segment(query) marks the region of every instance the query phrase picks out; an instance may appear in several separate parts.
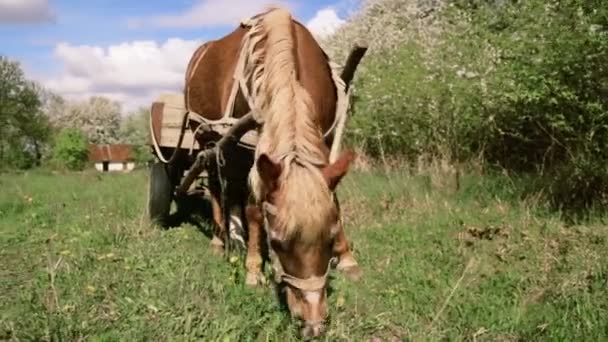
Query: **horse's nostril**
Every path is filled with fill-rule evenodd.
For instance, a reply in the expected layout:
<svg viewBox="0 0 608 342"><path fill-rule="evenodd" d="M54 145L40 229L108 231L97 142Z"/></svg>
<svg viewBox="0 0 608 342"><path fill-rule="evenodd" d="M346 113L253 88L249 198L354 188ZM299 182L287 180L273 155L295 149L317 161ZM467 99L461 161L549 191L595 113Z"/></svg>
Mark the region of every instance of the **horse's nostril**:
<svg viewBox="0 0 608 342"><path fill-rule="evenodd" d="M323 333L324 329L324 325L321 323L314 323L312 324L306 324L302 330L302 334L304 338L316 337L320 336Z"/></svg>

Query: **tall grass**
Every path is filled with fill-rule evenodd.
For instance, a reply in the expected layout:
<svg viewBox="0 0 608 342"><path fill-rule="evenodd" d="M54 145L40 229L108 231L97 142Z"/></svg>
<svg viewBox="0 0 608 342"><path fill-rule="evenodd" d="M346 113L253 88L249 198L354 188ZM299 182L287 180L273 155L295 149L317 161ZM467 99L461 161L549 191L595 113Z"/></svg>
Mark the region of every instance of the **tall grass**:
<svg viewBox="0 0 608 342"><path fill-rule="evenodd" d="M417 171L374 167L369 171L354 171L346 176L339 190L347 233L365 277L355 284L333 271L327 340L513 340L520 339L579 340L604 340L607 336L607 271L606 266L608 229L601 221L571 227L543 208L542 201L522 194L523 184L503 174L479 174L464 170L459 179L459 188L446 176L452 173L438 164ZM43 340L298 340L298 329L278 303L270 287L252 289L245 287L243 259L238 253L231 258L214 257L208 247L208 227L203 220L166 230L149 225L145 213L147 173L139 171L124 175L101 175L89 172L58 175L38 172L1 177L0 203L0 331L4 339Z"/></svg>

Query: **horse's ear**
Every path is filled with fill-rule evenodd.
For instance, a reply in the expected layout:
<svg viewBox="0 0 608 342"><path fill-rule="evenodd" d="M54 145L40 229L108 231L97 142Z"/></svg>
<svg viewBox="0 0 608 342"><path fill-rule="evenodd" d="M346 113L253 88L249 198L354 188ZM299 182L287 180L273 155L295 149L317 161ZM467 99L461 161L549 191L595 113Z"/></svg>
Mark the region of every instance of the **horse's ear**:
<svg viewBox="0 0 608 342"><path fill-rule="evenodd" d="M355 154L352 150L348 150L343 152L340 156L334 163L329 165L322 169L323 176L327 182L328 186L333 192L342 178L346 174L351 163L355 159Z"/></svg>
<svg viewBox="0 0 608 342"><path fill-rule="evenodd" d="M257 170L259 174L261 179L265 184L271 191L275 190L277 186L277 182L282 170L281 165L272 161L269 156L265 154L261 154L258 159L256 163Z"/></svg>

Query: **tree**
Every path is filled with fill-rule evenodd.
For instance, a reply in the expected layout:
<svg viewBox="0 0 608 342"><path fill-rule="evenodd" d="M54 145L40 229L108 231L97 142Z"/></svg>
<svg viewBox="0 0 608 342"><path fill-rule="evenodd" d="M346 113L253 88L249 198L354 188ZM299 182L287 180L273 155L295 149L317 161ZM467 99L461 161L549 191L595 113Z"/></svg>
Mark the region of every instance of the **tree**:
<svg viewBox="0 0 608 342"><path fill-rule="evenodd" d="M82 170L86 163L88 155L88 145L86 136L79 130L75 128L64 128L57 134L53 151L53 162L58 166L66 168L69 170Z"/></svg>
<svg viewBox="0 0 608 342"><path fill-rule="evenodd" d="M136 111L127 116L122 122L120 131L120 135L122 142L133 145L136 160L140 163L144 163L152 159L152 156L149 150L149 109L145 107L141 107Z"/></svg>
<svg viewBox="0 0 608 342"><path fill-rule="evenodd" d="M117 143L120 138L120 126L121 120L120 111L121 107L119 103L104 97L94 96L85 101L78 102L66 101L58 97L54 97L49 100L48 106L50 119L54 127L58 129L69 128L78 128L85 134L91 144L110 144Z"/></svg>
<svg viewBox="0 0 608 342"><path fill-rule="evenodd" d="M18 62L12 61L0 55L0 161L4 167L23 168L28 168L39 164L42 157L42 149L49 139L51 131L48 118L43 112L40 97L41 87L25 78Z"/></svg>

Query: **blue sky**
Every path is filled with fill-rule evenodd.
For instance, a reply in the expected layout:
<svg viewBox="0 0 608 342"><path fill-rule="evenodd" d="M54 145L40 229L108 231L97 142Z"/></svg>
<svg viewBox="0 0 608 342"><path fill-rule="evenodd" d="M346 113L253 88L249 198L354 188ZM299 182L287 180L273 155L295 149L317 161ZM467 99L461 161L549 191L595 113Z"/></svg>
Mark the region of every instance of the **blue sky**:
<svg viewBox="0 0 608 342"><path fill-rule="evenodd" d="M348 13L358 7L360 0L312 0L308 1L286 0L169 0L0 0L0 54L21 62L27 76L34 79L67 98L82 99L92 95L103 95L124 102L127 109L144 104L161 91L178 91L183 72L192 51L203 41L217 38L234 29L239 19L253 15L270 3L282 4L291 10L296 19L308 25L312 32L320 35L330 33L342 24ZM156 75L147 75L153 70L163 69Z"/></svg>

